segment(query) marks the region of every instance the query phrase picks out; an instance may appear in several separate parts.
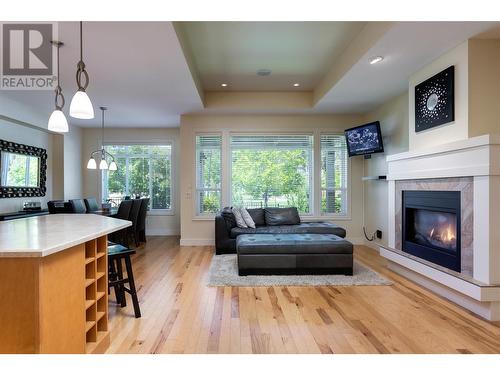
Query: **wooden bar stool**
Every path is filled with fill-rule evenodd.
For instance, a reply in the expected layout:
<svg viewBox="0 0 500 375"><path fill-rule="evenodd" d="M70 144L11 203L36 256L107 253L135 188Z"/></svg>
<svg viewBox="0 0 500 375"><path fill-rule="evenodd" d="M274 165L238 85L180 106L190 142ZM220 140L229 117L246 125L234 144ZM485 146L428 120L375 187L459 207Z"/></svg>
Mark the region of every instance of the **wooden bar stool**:
<svg viewBox="0 0 500 375"><path fill-rule="evenodd" d="M135 254L135 250L130 249L119 244L117 244L108 241L108 265L109 271L108 292L113 287L117 301L122 307L126 307L125 291L131 295L136 319L137 318L141 318L141 314L135 286L130 255ZM122 264L122 259L125 262L126 278L124 278ZM124 286L128 283L128 287Z"/></svg>

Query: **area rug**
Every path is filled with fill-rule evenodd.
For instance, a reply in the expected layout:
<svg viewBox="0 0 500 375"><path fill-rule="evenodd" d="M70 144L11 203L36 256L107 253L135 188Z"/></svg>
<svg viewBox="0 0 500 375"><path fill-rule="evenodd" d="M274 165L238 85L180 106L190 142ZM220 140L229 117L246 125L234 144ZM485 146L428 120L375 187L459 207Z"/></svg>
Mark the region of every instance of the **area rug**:
<svg viewBox="0 0 500 375"><path fill-rule="evenodd" d="M239 276L237 268L237 258L235 254L229 255L214 255L210 266L208 286L213 286L316 286L332 285L343 286L376 285L391 285L391 282L370 268L355 261L354 262L353 276L337 275L299 275L245 276Z"/></svg>

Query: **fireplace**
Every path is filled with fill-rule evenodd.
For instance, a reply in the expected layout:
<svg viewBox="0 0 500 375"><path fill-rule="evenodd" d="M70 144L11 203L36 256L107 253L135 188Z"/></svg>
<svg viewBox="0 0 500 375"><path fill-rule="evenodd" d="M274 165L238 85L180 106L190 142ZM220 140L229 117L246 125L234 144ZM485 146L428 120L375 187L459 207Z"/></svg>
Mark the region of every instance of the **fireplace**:
<svg viewBox="0 0 500 375"><path fill-rule="evenodd" d="M455 271L461 272L461 232L460 205L461 199L459 191L402 191L402 251Z"/></svg>

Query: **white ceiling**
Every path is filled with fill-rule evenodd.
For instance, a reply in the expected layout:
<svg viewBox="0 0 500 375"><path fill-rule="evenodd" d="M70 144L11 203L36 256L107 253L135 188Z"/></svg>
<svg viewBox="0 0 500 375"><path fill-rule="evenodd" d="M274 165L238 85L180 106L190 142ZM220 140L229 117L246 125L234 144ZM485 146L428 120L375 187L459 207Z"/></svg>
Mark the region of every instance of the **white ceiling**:
<svg viewBox="0 0 500 375"><path fill-rule="evenodd" d="M366 22L180 22L179 24L186 36L187 48L189 48L194 58L197 71L205 90L210 91L220 90L233 91L268 91L311 90L315 87L348 44L359 32ZM263 68L272 70L271 76L257 76L256 71ZM300 83L300 88L294 88L292 83ZM228 87L222 88L221 83L227 83Z"/></svg>
<svg viewBox="0 0 500 375"><path fill-rule="evenodd" d="M470 38L492 28L498 27L499 22L398 22L377 42L321 100L315 107L314 112L339 113L362 113L373 109L397 95L407 90L409 77L414 73L444 53ZM373 65L369 64L370 57L379 55L385 57L384 61Z"/></svg>
<svg viewBox="0 0 500 375"><path fill-rule="evenodd" d="M106 126L123 127L178 127L181 113L224 113L228 110L209 110L204 108L173 26L171 22L85 22L84 27L84 58L90 78L88 92L96 110L95 120L76 120L68 117L71 124L87 127L100 127L99 105L108 105ZM360 31L365 23L335 22L187 22L181 26L186 35L204 90L221 90L220 83L224 81L230 84L229 90L296 91L313 90L344 49ZM409 76L448 50L475 35L497 35L498 31L488 34L488 30L498 30L499 22L398 22L368 50L368 51L313 108L295 109L257 109L232 108L229 113L359 113L371 110L407 89ZM16 110L16 119L25 121L44 126L53 108L53 91L1 91L0 96L0 109L5 116L4 108L28 108L31 112ZM78 58L78 22L59 23L59 38L66 44L61 50L61 67L62 85L66 100L65 113L76 89L75 75ZM270 77L257 77L255 71L260 68L268 68L274 70ZM374 65L368 63L369 57L382 54L386 58L382 63ZM290 86L294 82L302 83L299 89Z"/></svg>
<svg viewBox="0 0 500 375"><path fill-rule="evenodd" d="M78 120L68 117L69 123L84 127L93 127L100 126L99 105L107 105L109 109L106 114L106 126L125 127L178 127L180 120L180 114L201 110L203 107L172 24L168 22L83 22L84 58L90 78L90 82L87 91L93 103L96 116L93 120ZM65 43L60 52L61 58L61 82L66 101L64 112L68 113L70 101L77 88L75 78L77 62L79 58L79 26L77 22L60 22L59 27L59 39ZM29 106L31 110L37 112L42 120L46 122L53 108L53 91L5 91L1 94L10 100L19 101Z"/></svg>

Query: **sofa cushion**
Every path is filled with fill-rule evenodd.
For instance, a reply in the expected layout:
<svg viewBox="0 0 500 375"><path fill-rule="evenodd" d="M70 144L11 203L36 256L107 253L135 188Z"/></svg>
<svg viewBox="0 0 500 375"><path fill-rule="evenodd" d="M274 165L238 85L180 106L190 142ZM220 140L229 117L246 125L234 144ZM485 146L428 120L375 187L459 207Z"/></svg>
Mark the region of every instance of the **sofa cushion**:
<svg viewBox="0 0 500 375"><path fill-rule="evenodd" d="M221 211L221 216L223 217L226 224L227 230L230 231L232 227L233 228L237 226L236 221L236 220L233 213L232 212L232 208L230 207L224 207Z"/></svg>
<svg viewBox="0 0 500 375"><path fill-rule="evenodd" d="M256 234L254 235L243 235L238 237L236 246L238 255L254 255L261 254L265 255L274 254L353 254L353 247L351 243L340 237L330 234L284 234L268 235Z"/></svg>
<svg viewBox="0 0 500 375"><path fill-rule="evenodd" d="M293 225L300 224L300 218L296 207L291 207L287 208L264 208L265 214L266 225L271 226L289 225Z"/></svg>
<svg viewBox="0 0 500 375"><path fill-rule="evenodd" d="M296 225L268 226L264 226L253 228L241 228L235 227L230 230L230 237L234 239L243 234L283 234L287 233L296 234L333 234L343 238L346 236L346 230L332 223L326 222L311 222L309 223L303 223Z"/></svg>
<svg viewBox="0 0 500 375"><path fill-rule="evenodd" d="M266 225L265 218L265 213L263 208L254 208L250 209L246 209L252 218L256 226L262 226Z"/></svg>

